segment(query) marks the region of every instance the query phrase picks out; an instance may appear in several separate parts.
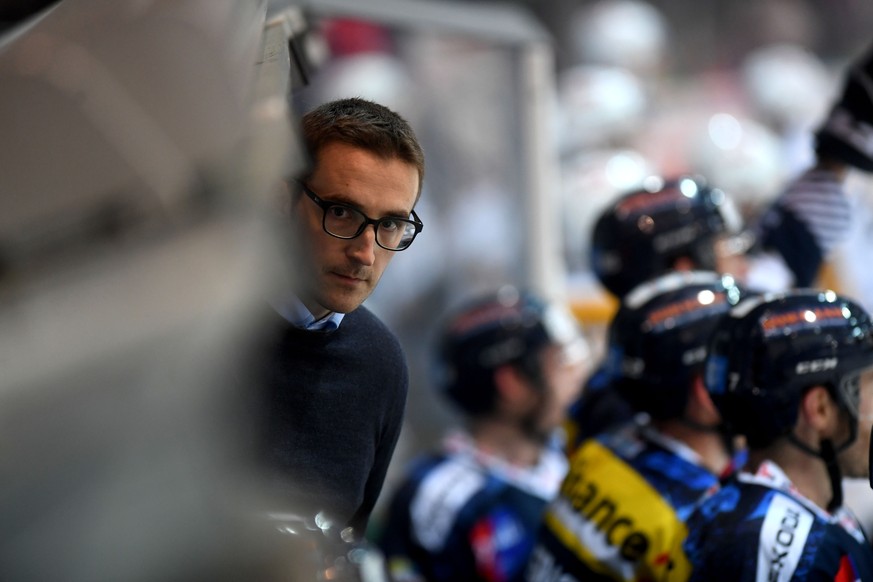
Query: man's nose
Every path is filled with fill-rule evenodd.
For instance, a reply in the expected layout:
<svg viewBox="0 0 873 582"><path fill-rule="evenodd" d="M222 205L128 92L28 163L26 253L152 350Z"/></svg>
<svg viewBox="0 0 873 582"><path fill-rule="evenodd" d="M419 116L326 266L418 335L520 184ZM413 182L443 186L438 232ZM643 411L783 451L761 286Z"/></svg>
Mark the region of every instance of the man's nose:
<svg viewBox="0 0 873 582"><path fill-rule="evenodd" d="M372 266L375 261L376 244L375 239L375 229L374 225L368 225L360 235L349 241L348 254L359 263L366 266Z"/></svg>

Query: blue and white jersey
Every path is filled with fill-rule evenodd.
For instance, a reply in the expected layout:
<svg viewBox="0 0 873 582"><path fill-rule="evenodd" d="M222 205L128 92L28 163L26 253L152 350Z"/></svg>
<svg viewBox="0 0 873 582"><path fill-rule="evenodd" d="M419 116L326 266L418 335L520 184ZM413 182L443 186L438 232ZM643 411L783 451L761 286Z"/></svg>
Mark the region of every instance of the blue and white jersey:
<svg viewBox="0 0 873 582"><path fill-rule="evenodd" d="M845 509L829 514L801 495L780 468L772 462L764 462L755 474L740 473L717 493L705 500L688 521L690 533L685 545L686 553L694 566L691 580L703 582L794 582L809 581L852 582L873 580L873 552L856 519Z"/></svg>
<svg viewBox="0 0 873 582"><path fill-rule="evenodd" d="M569 472L562 485L558 498L549 506L527 574L530 582L643 581L686 581L691 567L682 549L687 532L684 521L703 497L719 487L718 478L704 467L699 456L687 446L649 427L631 424L618 431L584 442L572 457Z"/></svg>
<svg viewBox="0 0 873 582"><path fill-rule="evenodd" d="M447 439L442 453L426 456L415 461L405 481L397 490L391 502L384 532L379 540L393 581L449 581L472 580L501 581L520 580L546 505L556 494L567 467L566 459L559 447L545 451L535 467L514 466L477 448L468 436L456 433Z"/></svg>

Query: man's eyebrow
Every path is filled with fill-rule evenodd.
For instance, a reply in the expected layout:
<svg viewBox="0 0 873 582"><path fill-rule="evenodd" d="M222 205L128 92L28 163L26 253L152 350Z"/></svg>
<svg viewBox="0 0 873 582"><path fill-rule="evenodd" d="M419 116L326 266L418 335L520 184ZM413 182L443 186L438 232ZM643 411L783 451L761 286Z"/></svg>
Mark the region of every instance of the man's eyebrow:
<svg viewBox="0 0 873 582"><path fill-rule="evenodd" d="M323 197L322 199L328 202L339 203L349 206L366 214L358 203L354 201L348 196L342 193L332 194L332 195ZM407 219L411 215L411 211L397 210L389 210L388 212L378 216L371 216L371 218L380 218L391 217Z"/></svg>

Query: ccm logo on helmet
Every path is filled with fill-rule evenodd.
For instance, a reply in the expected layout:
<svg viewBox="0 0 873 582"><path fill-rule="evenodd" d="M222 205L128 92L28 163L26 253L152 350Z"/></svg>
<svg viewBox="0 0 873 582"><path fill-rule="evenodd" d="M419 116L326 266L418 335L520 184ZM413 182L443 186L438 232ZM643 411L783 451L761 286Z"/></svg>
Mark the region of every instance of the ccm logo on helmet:
<svg viewBox="0 0 873 582"><path fill-rule="evenodd" d="M812 360L798 363L795 370L798 375L821 372L837 368L838 358L825 358L823 359Z"/></svg>

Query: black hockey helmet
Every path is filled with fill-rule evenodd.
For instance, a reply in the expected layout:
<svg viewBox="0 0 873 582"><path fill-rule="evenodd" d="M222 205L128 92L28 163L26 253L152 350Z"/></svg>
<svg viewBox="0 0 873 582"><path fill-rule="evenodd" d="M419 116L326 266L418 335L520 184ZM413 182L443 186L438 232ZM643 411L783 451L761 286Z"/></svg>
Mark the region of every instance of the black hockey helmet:
<svg viewBox="0 0 873 582"><path fill-rule="evenodd" d="M746 295L731 276L701 271L669 273L639 286L625 296L618 311L610 324L607 369L614 386L632 406L656 419L683 418L693 377L702 372L709 339L719 319L723 316Z"/></svg>
<svg viewBox="0 0 873 582"><path fill-rule="evenodd" d="M540 352L545 347L554 344L563 345L581 358L589 351L577 321L568 310L528 292L522 292L513 287L505 287L497 292L468 302L450 315L443 326L439 336L437 387L455 404L468 414L481 415L492 411L495 400L494 371L505 364L517 365L529 377L535 380L540 379Z"/></svg>
<svg viewBox="0 0 873 582"><path fill-rule="evenodd" d="M648 180L645 187L625 194L602 212L593 229L591 252L591 268L602 284L619 299L637 285L672 269L677 258L687 257L692 260L696 269L713 271L716 266L714 246L715 238L721 234L738 232L741 226L739 214L724 192L709 186L701 177L684 176L665 182L659 179Z"/></svg>
<svg viewBox="0 0 873 582"><path fill-rule="evenodd" d="M801 400L807 389L819 385L825 386L852 419L850 442L839 444L837 451L854 441L858 417L860 372L873 365L873 324L868 313L856 303L831 291L799 290L783 294L761 296L743 301L722 321L714 334L706 367L705 383L729 430L746 437L751 448L765 447L779 437L790 434L797 420Z"/></svg>

